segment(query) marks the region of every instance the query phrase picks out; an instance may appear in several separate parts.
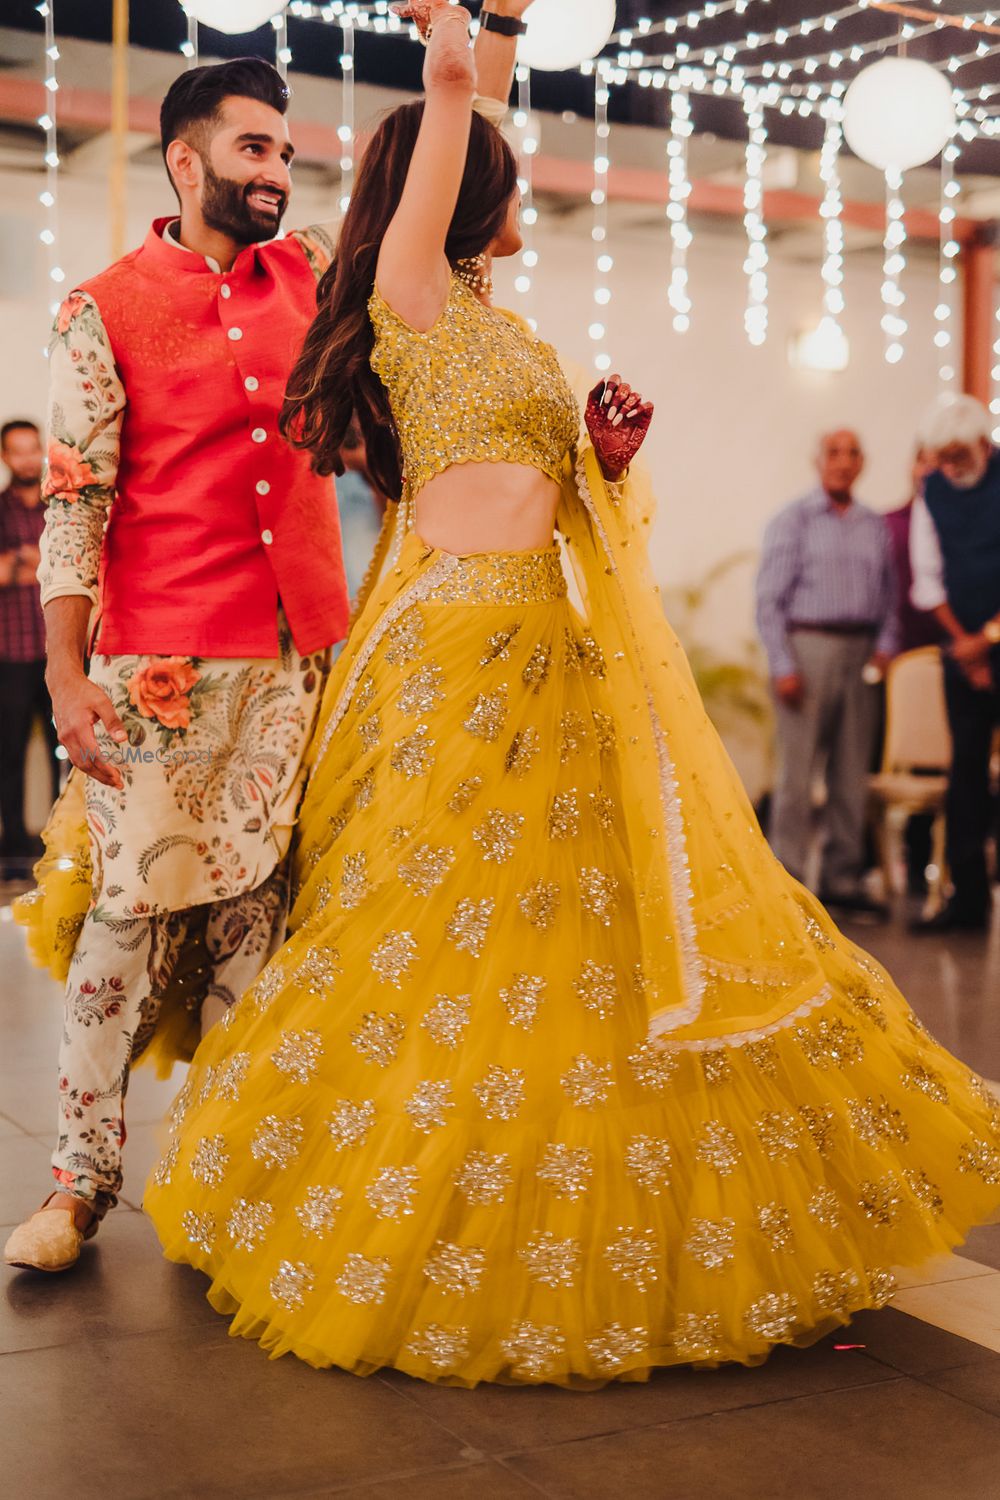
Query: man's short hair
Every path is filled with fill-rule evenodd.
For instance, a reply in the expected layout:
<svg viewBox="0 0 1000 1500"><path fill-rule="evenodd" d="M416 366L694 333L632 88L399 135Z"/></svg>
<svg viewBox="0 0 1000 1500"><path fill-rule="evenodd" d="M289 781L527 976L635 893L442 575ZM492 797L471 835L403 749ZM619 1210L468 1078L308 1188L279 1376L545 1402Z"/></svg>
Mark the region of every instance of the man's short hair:
<svg viewBox="0 0 1000 1500"><path fill-rule="evenodd" d="M30 430L40 437L40 428L37 423L26 418L22 419L18 418L7 421L0 428L0 447L5 446L10 433L20 430Z"/></svg>
<svg viewBox="0 0 1000 1500"><path fill-rule="evenodd" d="M273 108L283 115L287 112L290 94L287 85L273 66L262 59L248 57L190 69L174 80L163 101L160 113L161 147L164 157L172 140L183 138L200 151L219 119L224 99L235 96L254 99Z"/></svg>
<svg viewBox="0 0 1000 1500"><path fill-rule="evenodd" d="M991 441L993 424L990 414L984 405L973 396L945 393L936 398L926 412L918 430L918 440L921 446L933 451L955 444L974 448L981 440Z"/></svg>
<svg viewBox="0 0 1000 1500"><path fill-rule="evenodd" d="M863 453L863 445L860 436L854 428L846 424L841 426L830 426L824 429L818 436L816 440L815 451L817 458L821 458L830 439L836 435L847 432L857 443L859 448Z"/></svg>

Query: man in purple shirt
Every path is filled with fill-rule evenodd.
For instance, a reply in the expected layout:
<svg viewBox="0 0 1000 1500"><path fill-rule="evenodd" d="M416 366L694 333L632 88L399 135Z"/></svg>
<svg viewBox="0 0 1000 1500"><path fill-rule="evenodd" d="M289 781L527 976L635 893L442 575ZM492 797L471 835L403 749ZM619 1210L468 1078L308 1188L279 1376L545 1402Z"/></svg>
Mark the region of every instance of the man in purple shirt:
<svg viewBox="0 0 1000 1500"><path fill-rule="evenodd" d="M45 679L45 630L36 575L39 558L39 542L46 515L41 493L43 453L38 426L28 420L14 420L0 427L0 457L10 473L10 486L0 494L0 705L0 820L3 826L0 853L7 876L28 874L32 858L41 852L40 841L29 838L24 821L24 784L26 755L34 717L41 719L49 749L53 797L58 793L59 769L55 754L57 741Z"/></svg>
<svg viewBox="0 0 1000 1500"><path fill-rule="evenodd" d="M823 901L846 910L885 914L861 891L867 787L878 714L877 684L898 644L895 572L884 518L856 501L852 492L865 462L860 440L852 430L838 430L822 437L817 460L819 486L777 514L765 533L757 585L757 621L768 658L775 704L779 759L769 835L775 852L795 878L805 881L812 830L812 792L817 769L824 761L827 796L819 892Z"/></svg>

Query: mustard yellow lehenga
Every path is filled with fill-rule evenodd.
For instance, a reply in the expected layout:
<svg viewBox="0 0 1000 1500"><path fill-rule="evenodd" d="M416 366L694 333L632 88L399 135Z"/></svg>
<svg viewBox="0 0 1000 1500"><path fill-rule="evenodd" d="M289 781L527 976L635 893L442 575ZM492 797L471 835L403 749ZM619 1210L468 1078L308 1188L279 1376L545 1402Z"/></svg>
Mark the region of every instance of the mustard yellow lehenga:
<svg viewBox="0 0 1000 1500"><path fill-rule="evenodd" d="M1000 1108L985 1085L931 1039L881 968L837 931L822 908L773 859L702 705L647 572L642 483L608 488L587 445L561 459L570 437L549 393L555 361L519 324L479 305L459 283L432 335L414 335L375 302L376 365L391 392L411 476L432 448L439 464L477 454L466 412L488 429L478 453L544 463L518 436L537 407L564 480L558 527L580 602L570 603L559 550L459 558L427 548L405 522L329 685L301 820L291 937L251 990L201 1046L171 1116L171 1138L145 1199L168 1256L206 1271L211 1302L268 1351L365 1374L390 1365L430 1381L598 1384L680 1362L761 1361L775 1343L804 1343L891 1296L893 1264L919 1264L1000 1211Z"/></svg>

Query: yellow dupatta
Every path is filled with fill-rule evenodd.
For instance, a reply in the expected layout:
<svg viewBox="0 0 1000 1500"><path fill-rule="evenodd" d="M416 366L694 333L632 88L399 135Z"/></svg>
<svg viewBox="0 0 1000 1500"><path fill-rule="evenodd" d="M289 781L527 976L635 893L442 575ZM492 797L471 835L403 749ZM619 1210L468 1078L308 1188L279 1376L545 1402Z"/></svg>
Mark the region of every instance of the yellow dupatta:
<svg viewBox="0 0 1000 1500"><path fill-rule="evenodd" d="M648 478L636 468L622 487L607 485L589 440L567 469L557 524L565 539L588 627L601 651L614 704L623 801L640 937L637 969L647 1000L651 1036L698 1048L764 1036L829 999L828 969L818 955L839 946L851 951L814 899L788 875L767 846L737 773L705 711L681 645L666 620L648 558L647 534L654 503Z"/></svg>

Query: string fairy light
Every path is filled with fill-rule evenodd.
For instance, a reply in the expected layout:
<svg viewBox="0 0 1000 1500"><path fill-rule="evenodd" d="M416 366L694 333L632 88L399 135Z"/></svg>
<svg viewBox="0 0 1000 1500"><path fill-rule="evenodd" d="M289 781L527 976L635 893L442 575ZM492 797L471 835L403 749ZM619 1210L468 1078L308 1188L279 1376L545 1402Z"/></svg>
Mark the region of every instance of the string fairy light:
<svg viewBox="0 0 1000 1500"><path fill-rule="evenodd" d="M275 65L282 79L287 80L289 66L292 60L292 53L288 43L287 13L283 10L271 18L271 25L275 32Z"/></svg>
<svg viewBox="0 0 1000 1500"><path fill-rule="evenodd" d="M342 49L339 60L341 69L342 117L338 131L341 153L339 165L341 174L339 206L342 214L347 212L353 191L355 164L355 37L354 22L356 17L344 9L340 21L342 36Z"/></svg>
<svg viewBox="0 0 1000 1500"><path fill-rule="evenodd" d="M594 185L591 195L594 212L592 239L594 247L595 282L594 301L598 310L589 327L589 336L596 346L593 365L602 373L611 368L611 358L603 346L606 335L605 317L612 295L607 276L615 264L608 248L608 185L610 134L608 113L610 89L600 70L595 77L595 116Z"/></svg>
<svg viewBox="0 0 1000 1500"><path fill-rule="evenodd" d="M182 6L186 18L187 28L187 34L180 46L180 51L187 61L188 70L198 65L199 55L198 22L196 18L189 13L186 6Z"/></svg>
<svg viewBox="0 0 1000 1500"><path fill-rule="evenodd" d="M682 29L694 30L705 21L711 21L734 11L741 17L750 7L752 0L707 0L706 4L697 9L693 8L684 15L656 20L649 17L640 17L634 25L619 30L610 40L622 46L630 46L636 33L640 36L651 36L660 34L672 36ZM772 0L756 0L760 4L769 5Z"/></svg>
<svg viewBox="0 0 1000 1500"><path fill-rule="evenodd" d="M540 145L538 124L532 115L530 68L520 63L515 70L517 89L517 106L513 121L516 129L520 130L519 185L522 200L521 215L522 233L524 242L521 255L521 270L514 280L515 289L520 295L529 296L533 286L533 272L539 261L535 240L535 228L538 217L534 199L533 162ZM533 329L537 329L537 320L528 318Z"/></svg>
<svg viewBox="0 0 1000 1500"><path fill-rule="evenodd" d="M961 191L956 176L956 165L961 149L954 135L942 153L941 168L941 204L939 212L939 245L938 302L935 309L935 319L938 325L934 337L934 345L940 352L939 378L944 386L953 385L956 379L954 352L956 314L957 268L955 262L960 247L954 237L954 223L956 216L955 199Z"/></svg>
<svg viewBox="0 0 1000 1500"><path fill-rule="evenodd" d="M825 253L821 271L824 288L823 296L824 316L838 336L842 335L841 320L845 307L843 288L844 276L844 246L843 207L839 161L843 141L842 108L837 100L830 99L823 108L826 120L823 145L820 154L819 173L825 190L819 212L823 221L824 249Z"/></svg>
<svg viewBox="0 0 1000 1500"><path fill-rule="evenodd" d="M43 226L38 236L47 249L48 276L52 286L53 299L49 305L50 316L56 317L60 306L59 287L66 279L59 256L59 212L58 173L60 164L57 136L57 96L59 89L57 66L60 54L55 39L54 14L54 0L42 0L35 8L44 21L46 106L36 122L45 135L46 185L38 199L45 211ZM47 346L42 352L48 357Z"/></svg>
<svg viewBox="0 0 1000 1500"><path fill-rule="evenodd" d="M992 433L993 442L1000 443L1000 301L998 301L995 313L995 321L993 349L994 363L991 374L993 383L993 397L990 403L990 410L997 422Z"/></svg>
<svg viewBox="0 0 1000 1500"><path fill-rule="evenodd" d="M743 96L748 128L744 193L744 223L748 241L747 256L743 266L748 278L748 293L744 320L747 337L752 345L759 346L766 341L768 319L767 234L763 211L763 171L766 159L767 134L762 104L756 91L750 90Z"/></svg>
<svg viewBox="0 0 1000 1500"><path fill-rule="evenodd" d="M768 239L764 213L763 172L767 154L766 110L823 120L824 132L820 161L824 255L822 266L824 317L839 329L844 309L844 229L840 160L843 150L842 102L851 68L904 42L955 28L971 35L977 46L933 63L949 80L959 119L951 144L956 154L942 164L939 293L935 337L942 381L954 381L955 304L958 244L954 237L955 161L963 143L1000 136L997 83L958 88L958 73L1000 54L1000 15L987 11L935 15L926 9L908 9L902 27L893 4L864 0L777 26L764 10L773 0L705 0L683 14L656 20L646 16L619 30L610 41L617 53L579 64L579 73L595 80L594 222L595 318L589 329L598 370L611 367L603 346L613 258L608 248L608 99L611 88L634 81L643 89L670 90L674 103L668 148L668 216L671 238L670 303L675 330L682 332L690 325L691 302L688 286L691 102L699 96L729 97L741 104L747 123L744 217L748 246L744 267L749 282L744 324L751 344L764 343L768 327ZM418 39L416 29L389 10L389 0L289 0L287 15L341 26L343 92L341 209L349 203L354 171L354 41L357 28ZM887 173L882 294L886 360L895 364L904 353L906 238L901 177ZM521 297L532 291L538 256L533 231L537 218L532 169L539 133L531 112L530 73L519 69L515 125L522 134L520 171L525 241L515 286ZM886 21L886 34L854 43L846 23L863 14ZM740 35L715 40L726 17L741 18ZM822 48L793 56L791 44L815 36ZM190 19L186 56L197 55L197 25ZM657 39L668 37L668 51L656 52Z"/></svg>
<svg viewBox="0 0 1000 1500"><path fill-rule="evenodd" d="M667 210L672 245L671 260L671 276L668 299L673 312L672 326L676 332L683 333L689 330L692 305L689 289L687 253L692 241L688 218L688 201L691 191L688 163L688 143L693 130L689 94L681 88L672 92L670 137L667 143L669 200Z"/></svg>
<svg viewBox="0 0 1000 1500"><path fill-rule="evenodd" d="M884 241L883 279L881 293L884 311L880 322L885 335L884 357L887 363L896 364L902 359L904 352L903 339L909 327L903 315L906 298L901 283L902 274L906 266L904 248L906 240L905 209L902 197L903 174L899 169L892 167L885 171L886 205L886 223Z"/></svg>

